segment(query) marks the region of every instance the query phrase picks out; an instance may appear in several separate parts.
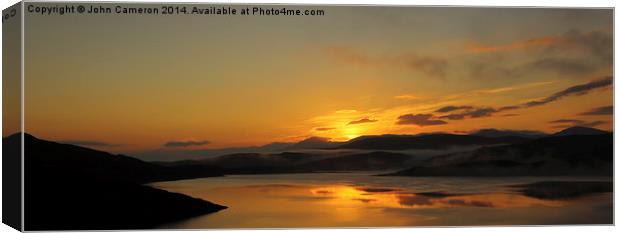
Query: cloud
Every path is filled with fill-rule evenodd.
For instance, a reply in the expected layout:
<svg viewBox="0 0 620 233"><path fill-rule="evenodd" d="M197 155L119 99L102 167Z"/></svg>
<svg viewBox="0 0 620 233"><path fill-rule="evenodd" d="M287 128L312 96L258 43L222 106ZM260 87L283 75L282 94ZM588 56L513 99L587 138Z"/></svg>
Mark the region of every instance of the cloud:
<svg viewBox="0 0 620 233"><path fill-rule="evenodd" d="M519 109L520 107L515 105L512 105L508 106L504 106L497 109L499 113L500 110L501 111L505 111Z"/></svg>
<svg viewBox="0 0 620 233"><path fill-rule="evenodd" d="M490 117L496 113L513 110L524 108L533 107L549 103L560 99L567 96L578 96L586 94L593 90L607 87L612 84L612 77L606 77L601 79L578 85L572 86L542 99L528 102L521 105L511 105L503 106L498 108L466 105L458 106L448 105L435 110L435 113L450 113L450 114L438 116L437 119L458 120L462 120L468 118ZM589 113L593 116L595 112L600 115L606 112L611 115L614 111L610 105L599 109L594 109ZM506 114L502 116L515 116L513 115Z"/></svg>
<svg viewBox="0 0 620 233"><path fill-rule="evenodd" d="M466 50L473 53L479 53L494 52L507 51L527 48L534 47L549 46L557 43L563 39L556 37L539 37L541 38L536 38L512 42L512 43L500 45L487 45L479 43L470 43L465 46Z"/></svg>
<svg viewBox="0 0 620 233"><path fill-rule="evenodd" d="M594 56L598 59L609 62L613 61L613 37L612 33L606 31L596 30L588 32L581 32L580 30L572 29L560 35L534 38L516 41L507 44L493 45L485 44L473 42L465 45L465 50L472 53L485 53L502 52L532 48L543 48L542 52L546 54L561 52L565 55L567 51L575 51L584 52Z"/></svg>
<svg viewBox="0 0 620 233"><path fill-rule="evenodd" d="M475 91L472 93L481 94L494 94L513 91L524 89L529 89L554 83L557 81L543 81L541 82L537 82L527 83L519 85L514 85L502 87L491 89L481 90Z"/></svg>
<svg viewBox="0 0 620 233"><path fill-rule="evenodd" d="M334 46L330 46L323 49L323 50L327 56L336 61L343 63L361 66L377 66L381 67L388 66L392 66L403 67L423 73L429 76L438 77L444 77L446 74L446 70L448 66L448 62L446 59L410 53L405 53L393 55L373 56L365 54L351 48Z"/></svg>
<svg viewBox="0 0 620 233"><path fill-rule="evenodd" d="M566 75L574 74L578 75L582 75L587 74L596 70L598 68L590 64L586 63L581 60L576 59L564 58L543 58L529 63L520 69L527 70L534 70L532 69L553 71L559 74Z"/></svg>
<svg viewBox="0 0 620 233"><path fill-rule="evenodd" d="M339 110L335 111L335 113L342 114L350 114L358 112L356 111L358 110L350 109L341 109L343 110Z"/></svg>
<svg viewBox="0 0 620 233"><path fill-rule="evenodd" d="M366 123L370 123L377 122L377 120L373 119L363 118L363 119L352 121L347 124L348 125L361 124Z"/></svg>
<svg viewBox="0 0 620 233"><path fill-rule="evenodd" d="M486 117L490 116L494 113L499 112L497 109L489 107L472 107L465 109L465 110L458 113L454 113L447 115L439 116L440 119L459 120L461 120L467 118L475 118Z"/></svg>
<svg viewBox="0 0 620 233"><path fill-rule="evenodd" d="M528 102L523 105L526 107L532 107L541 105L546 104L550 102L556 101L564 97L569 96L577 96L586 94L591 91L596 89L603 88L607 87L612 85L613 78L609 76L601 79L589 82L585 84L578 85L570 87L562 91L553 94L545 98L538 100Z"/></svg>
<svg viewBox="0 0 620 233"><path fill-rule="evenodd" d="M435 111L436 112L444 113L453 111L457 110L470 109L474 108L471 106L447 106L440 108Z"/></svg>
<svg viewBox="0 0 620 233"><path fill-rule="evenodd" d="M406 95L402 95L394 96L395 99L408 100L412 100L421 99L421 97L414 95L404 94Z"/></svg>
<svg viewBox="0 0 620 233"><path fill-rule="evenodd" d="M594 122L589 122L581 124L580 126L590 127L594 127L599 125L607 123L606 121L592 121Z"/></svg>
<svg viewBox="0 0 620 233"><path fill-rule="evenodd" d="M612 115L613 113L613 106L605 106L601 107L595 108L585 112L578 114L581 115Z"/></svg>
<svg viewBox="0 0 620 233"><path fill-rule="evenodd" d="M60 141L60 143L70 144L79 146L83 146L90 147L88 146L95 147L109 147L120 146L117 144L112 144L100 141L80 140L62 140L64 141Z"/></svg>
<svg viewBox="0 0 620 233"><path fill-rule="evenodd" d="M400 58L405 64L405 65L413 69L421 72L427 75L435 77L445 77L448 64L447 60L439 58L425 56L421 56L413 54L401 55Z"/></svg>
<svg viewBox="0 0 620 233"><path fill-rule="evenodd" d="M575 77L594 74L602 70L611 70L613 63L613 34L609 31L598 30L587 32L582 32L578 30L570 30L565 33L551 36L518 41L503 45L488 45L477 43L473 43L465 46L465 50L476 55L465 61L470 77L493 79L499 77L524 78L531 77L533 73L550 72L559 75ZM523 60L518 56L508 53L512 51L519 51L531 60ZM541 75L549 75L545 73Z"/></svg>
<svg viewBox="0 0 620 233"><path fill-rule="evenodd" d="M558 120L550 121L549 123L553 124L557 124L553 127L560 128L565 128L574 126L593 127L603 124L608 123L605 121L597 121L587 122L582 120L574 119L560 119Z"/></svg>
<svg viewBox="0 0 620 233"><path fill-rule="evenodd" d="M329 131L334 129L336 128L330 127L318 127L320 128L315 128L316 131Z"/></svg>
<svg viewBox="0 0 620 233"><path fill-rule="evenodd" d="M571 119L560 119L558 120L550 121L549 123L555 124L560 123L566 123L577 124L581 124L585 122L581 120Z"/></svg>
<svg viewBox="0 0 620 233"><path fill-rule="evenodd" d="M371 64L369 57L354 50L349 48L343 47L332 46L324 48L324 51L328 56L337 61L350 64L361 65L365 66Z"/></svg>
<svg viewBox="0 0 620 233"><path fill-rule="evenodd" d="M582 32L578 30L570 30L562 35L562 41L556 45L549 47L547 52L565 52L569 50L576 50L588 53L598 60L606 64L612 64L613 60L613 33L606 31L596 30L588 32Z"/></svg>
<svg viewBox="0 0 620 233"><path fill-rule="evenodd" d="M417 115L409 114L405 114L407 115L402 115L398 117L397 125L416 125L420 126L439 125L447 124L447 122L440 120L432 119L434 116L431 114L415 114Z"/></svg>
<svg viewBox="0 0 620 233"><path fill-rule="evenodd" d="M164 146L165 147L171 148L184 147L196 146L205 145L211 142L205 140L199 141L193 141L189 140L191 141L170 141L165 143Z"/></svg>

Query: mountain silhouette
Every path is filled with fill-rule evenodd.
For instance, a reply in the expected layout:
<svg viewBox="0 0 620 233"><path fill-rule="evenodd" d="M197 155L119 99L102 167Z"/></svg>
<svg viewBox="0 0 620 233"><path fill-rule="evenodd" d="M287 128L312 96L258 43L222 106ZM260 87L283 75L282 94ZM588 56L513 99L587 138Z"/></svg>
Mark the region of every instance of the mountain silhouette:
<svg viewBox="0 0 620 233"><path fill-rule="evenodd" d="M132 155L149 161L166 162L170 162L182 160L200 160L206 158L211 158L219 156L235 154L252 154L256 153L263 154L270 154L286 152L293 152L307 150L333 148L339 146L342 142L335 142L331 141L327 138L317 137L311 137L298 142L274 142L259 146L253 146L235 147L208 149L186 150L165 150L159 149L141 152Z"/></svg>
<svg viewBox="0 0 620 233"><path fill-rule="evenodd" d="M487 129L481 129L475 132L470 134L470 135L486 137L511 137L532 138L538 138L548 136L546 133L538 131L524 130L504 130L489 128Z"/></svg>
<svg viewBox="0 0 620 233"><path fill-rule="evenodd" d="M155 227L163 223L219 211L226 207L184 195L153 188L142 184L149 182L222 175L221 173L206 166L167 167L149 163L123 155L114 155L104 152L72 145L58 143L38 139L28 134L24 134L24 214L25 230L87 230L120 229L138 229ZM3 139L3 145L9 148L19 148L22 134L16 134Z"/></svg>
<svg viewBox="0 0 620 233"><path fill-rule="evenodd" d="M593 128L578 126L574 126L576 127L571 127L558 132L552 135L556 136L560 136L579 135L593 135L608 134L609 132Z"/></svg>
<svg viewBox="0 0 620 233"><path fill-rule="evenodd" d="M411 155L389 152L377 151L371 152L355 152L328 154L317 154L293 152L287 152L272 154L246 153L226 155L200 160L190 160L171 162L157 162L157 164L173 167L177 166L200 165L206 165L218 167L226 174L258 174L281 173L303 173L308 172L370 170L401 169L407 166L415 157Z"/></svg>
<svg viewBox="0 0 620 233"><path fill-rule="evenodd" d="M393 135L365 136L359 137L339 146L339 148L348 149L382 150L396 150L419 149L424 149L439 150L462 146L475 146L490 145L505 144L525 141L530 139L525 137L511 136L491 137L472 135L463 135L439 133L441 134L409 135Z"/></svg>
<svg viewBox="0 0 620 233"><path fill-rule="evenodd" d="M552 136L509 145L483 147L472 151L466 151L437 156L424 161L411 168L391 174L392 175L421 176L610 176L613 172L613 136L610 132L606 134L587 135Z"/></svg>
<svg viewBox="0 0 620 233"><path fill-rule="evenodd" d="M330 138L316 137L311 137L293 144L286 148L288 150L310 149L316 149L331 148L336 146L340 144L339 142L333 142L328 139Z"/></svg>

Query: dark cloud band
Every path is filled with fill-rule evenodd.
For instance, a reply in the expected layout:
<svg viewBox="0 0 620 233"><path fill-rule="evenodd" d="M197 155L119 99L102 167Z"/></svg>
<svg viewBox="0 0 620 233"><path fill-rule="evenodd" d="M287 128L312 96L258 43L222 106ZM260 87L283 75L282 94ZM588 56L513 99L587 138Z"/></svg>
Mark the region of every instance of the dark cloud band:
<svg viewBox="0 0 620 233"><path fill-rule="evenodd" d="M209 143L209 141L203 140L201 141L171 141L164 144L164 147L174 148L179 147L183 147L196 146L205 145Z"/></svg>

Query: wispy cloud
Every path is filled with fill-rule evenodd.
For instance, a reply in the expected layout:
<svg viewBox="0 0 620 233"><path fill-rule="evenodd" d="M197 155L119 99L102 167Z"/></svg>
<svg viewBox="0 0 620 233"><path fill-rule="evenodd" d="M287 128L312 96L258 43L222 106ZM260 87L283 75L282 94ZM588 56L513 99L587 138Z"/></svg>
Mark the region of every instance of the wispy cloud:
<svg viewBox="0 0 620 233"><path fill-rule="evenodd" d="M524 40L516 41L506 44L494 45L477 43L473 42L468 44L465 47L468 52L478 53L495 52L515 50L519 49L523 49L531 47L540 47L549 46L557 43L563 39L558 37L553 37L543 37Z"/></svg>
<svg viewBox="0 0 620 233"><path fill-rule="evenodd" d="M458 110L466 110L474 108L471 106L446 106L441 108L440 108L435 111L436 112L444 113L453 111Z"/></svg>
<svg viewBox="0 0 620 233"><path fill-rule="evenodd" d="M591 122L587 122L580 125L581 126L590 127L594 127L607 123L606 121L593 121Z"/></svg>
<svg viewBox="0 0 620 233"><path fill-rule="evenodd" d="M606 121L594 121L588 122L583 120L573 119L559 119L557 120L551 121L548 123L556 125L553 127L559 128L563 128L575 126L592 127L607 123Z"/></svg>
<svg viewBox="0 0 620 233"><path fill-rule="evenodd" d="M472 108L466 110L459 113L454 113L438 117L438 118L443 119L457 120L461 120L467 118L475 118L486 117L490 116L494 113L499 112L497 109L490 107L475 107L477 108L472 107Z"/></svg>
<svg viewBox="0 0 620 233"><path fill-rule="evenodd" d="M335 113L342 114L347 114L356 113L357 111L358 110L350 109L341 109L343 110L339 110L335 111Z"/></svg>
<svg viewBox="0 0 620 233"><path fill-rule="evenodd" d="M446 59L430 56L426 56L413 53L374 55L369 55L348 47L331 46L323 49L326 55L335 61L353 65L366 66L374 66L381 67L392 66L403 67L420 72L433 77L444 77L448 66L448 62Z"/></svg>
<svg viewBox="0 0 620 233"><path fill-rule="evenodd" d="M406 100L415 100L422 99L422 97L416 95L404 94L405 95L400 95L394 96L395 99Z"/></svg>
<svg viewBox="0 0 620 233"><path fill-rule="evenodd" d="M535 82L522 84L518 85L514 85L489 89L479 90L474 92L474 93L479 94L495 94L507 92L520 90L525 89L530 89L530 88L542 86L550 84L555 83L555 81L544 81L540 82Z"/></svg>
<svg viewBox="0 0 620 233"><path fill-rule="evenodd" d="M164 147L173 148L183 147L198 146L209 144L210 142L206 140L202 140L198 141L189 140L187 141L170 141L165 143L164 146Z"/></svg>
<svg viewBox="0 0 620 233"><path fill-rule="evenodd" d="M402 115L398 117L397 125L413 125L421 126L441 125L446 124L448 123L442 120L435 119L431 119L435 117L431 114L415 114L417 115L409 114L405 114L407 115Z"/></svg>
<svg viewBox="0 0 620 233"><path fill-rule="evenodd" d="M366 123L370 123L377 122L378 120L366 118L363 118L363 119L352 121L347 124L349 125L362 124Z"/></svg>
<svg viewBox="0 0 620 233"><path fill-rule="evenodd" d="M581 120L571 119L557 119L559 120L550 121L549 123L556 124L556 123L560 123L564 124L562 123L579 124L583 123L585 122Z"/></svg>
<svg viewBox="0 0 620 233"><path fill-rule="evenodd" d="M555 101L568 96L577 96L584 95L594 90L609 87L612 83L612 77L604 77L604 78L586 83L569 87L561 91L552 94L547 97L537 100L527 102L523 104L509 105L498 107L463 105L449 105L441 107L433 112L440 114L443 113L448 113L450 114L436 116L429 114L434 118L448 120L461 120L469 118L473 118L488 117L492 116L496 113L524 108L539 106ZM613 109L611 109L607 106L600 109L595 109L588 113L592 114L597 113L599 114L613 112ZM585 124L585 121L580 123Z"/></svg>
<svg viewBox="0 0 620 233"><path fill-rule="evenodd" d="M564 97L571 96L577 96L586 94L591 91L596 89L605 88L611 86L613 81L612 77L608 76L601 79L592 81L584 84L573 86L559 92L557 92L545 98L538 100L528 102L523 105L526 107L530 107L537 106L549 103L560 99Z"/></svg>
<svg viewBox="0 0 620 233"><path fill-rule="evenodd" d="M501 45L493 45L478 43L472 43L465 46L465 51L477 54L465 62L470 76L479 79L493 79L498 77L525 78L535 73L560 75L577 77L582 76L593 75L602 70L610 70L613 63L613 34L608 31L597 30L586 32L575 30L570 30L562 34L517 41ZM517 61L515 57L507 54L511 51L525 53L529 57L534 59Z"/></svg>
<svg viewBox="0 0 620 233"><path fill-rule="evenodd" d="M581 115L612 115L613 113L613 106L605 106L601 107L595 108L585 112L578 114Z"/></svg>
<svg viewBox="0 0 620 233"><path fill-rule="evenodd" d="M555 57L553 58L542 58L538 60L533 61L521 67L521 69L526 70L533 70L552 71L558 74L565 75L569 75L573 74L580 75L584 75L593 72L598 68L594 65L589 63L586 63L581 60L573 58L563 58Z"/></svg>
<svg viewBox="0 0 620 233"><path fill-rule="evenodd" d="M333 130L336 128L330 127L319 127L314 129L317 131L328 131Z"/></svg>
<svg viewBox="0 0 620 233"><path fill-rule="evenodd" d="M360 53L350 48L334 46L330 46L323 49L323 50L328 56L337 61L345 63L365 66L367 65L371 65L371 59L366 55Z"/></svg>

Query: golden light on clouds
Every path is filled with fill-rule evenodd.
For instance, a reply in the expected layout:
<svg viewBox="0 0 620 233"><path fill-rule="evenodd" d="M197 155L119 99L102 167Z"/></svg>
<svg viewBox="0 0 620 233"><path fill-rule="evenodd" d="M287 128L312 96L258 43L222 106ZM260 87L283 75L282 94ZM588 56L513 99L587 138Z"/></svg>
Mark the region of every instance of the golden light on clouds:
<svg viewBox="0 0 620 233"><path fill-rule="evenodd" d="M134 16L116 17L101 15L86 18L50 16L29 17L26 35L26 71L26 131L40 137L60 141L88 141L117 146L104 149L114 152L134 152L160 149L170 142L193 140L187 148L206 149L262 145L274 142L292 142L315 136L342 141L365 135L392 134L414 134L426 132L466 132L482 128L557 131L559 126L548 123L560 119L569 119L610 131L613 124L612 114L579 115L594 108L613 105L611 83L589 89L587 83L612 75L613 53L612 10L556 9L503 9L407 8L408 13L396 12L395 8L334 6L325 8L330 14L310 20L295 17L283 21L265 17L249 21L241 17L225 18L168 17L164 21ZM566 20L566 15L587 14L577 23ZM588 90L562 95L563 91L584 86ZM501 12L494 21L487 20L488 11ZM543 101L541 106L523 107L526 102ZM436 111L452 105L462 108L447 112ZM73 46L67 48L67 37Z"/></svg>
<svg viewBox="0 0 620 233"><path fill-rule="evenodd" d="M488 45L476 43L471 43L466 46L466 49L471 52L477 53L492 52L507 51L519 49L524 49L526 48L539 46L542 47L551 45L557 43L562 40L562 38L552 37L544 37L540 38L536 38L520 41L516 41L508 44L498 45Z"/></svg>

